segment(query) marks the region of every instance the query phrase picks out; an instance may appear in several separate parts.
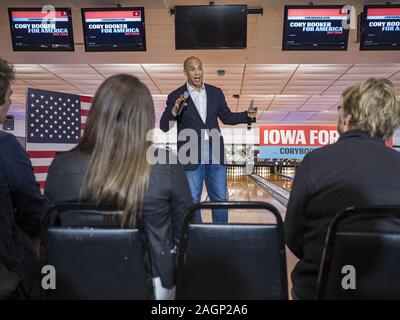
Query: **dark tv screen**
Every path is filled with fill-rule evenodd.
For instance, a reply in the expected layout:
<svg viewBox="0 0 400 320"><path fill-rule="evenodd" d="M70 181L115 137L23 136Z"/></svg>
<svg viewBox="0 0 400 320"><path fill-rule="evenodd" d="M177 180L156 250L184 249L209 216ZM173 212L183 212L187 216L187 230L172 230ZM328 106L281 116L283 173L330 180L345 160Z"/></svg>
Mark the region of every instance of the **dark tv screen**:
<svg viewBox="0 0 400 320"><path fill-rule="evenodd" d="M107 51L146 51L145 23L144 12L144 7L138 8L89 8L82 9L82 15L85 46L86 51L92 51L96 52Z"/></svg>
<svg viewBox="0 0 400 320"><path fill-rule="evenodd" d="M175 45L177 50L181 49L185 50L200 49L242 49L247 47L247 5L200 5L198 6L175 6Z"/></svg>
<svg viewBox="0 0 400 320"><path fill-rule="evenodd" d="M71 11L70 8L55 8L55 11L42 10L42 8L8 8L13 48L14 51L74 51L74 46Z"/></svg>
<svg viewBox="0 0 400 320"><path fill-rule="evenodd" d="M375 5L366 5L364 8L361 30L361 35L360 50L400 50L400 5L381 6Z"/></svg>
<svg viewBox="0 0 400 320"><path fill-rule="evenodd" d="M285 6L284 26L282 50L347 50L349 30L346 26L349 14L347 9L343 9L343 6L316 6Z"/></svg>

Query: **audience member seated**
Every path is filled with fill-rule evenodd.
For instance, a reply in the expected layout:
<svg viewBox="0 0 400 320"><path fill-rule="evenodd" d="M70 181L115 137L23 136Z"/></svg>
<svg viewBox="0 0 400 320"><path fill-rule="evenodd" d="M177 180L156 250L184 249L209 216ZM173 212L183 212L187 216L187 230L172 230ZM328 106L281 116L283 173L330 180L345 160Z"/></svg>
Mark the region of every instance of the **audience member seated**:
<svg viewBox="0 0 400 320"><path fill-rule="evenodd" d="M340 99L338 125L340 137L336 143L313 151L306 156L299 167L295 177L287 209L285 224L285 235L287 245L300 260L295 267L292 275L294 299L315 299L317 278L325 236L329 223L338 212L348 207L383 205L400 205L400 153L385 145L385 141L391 137L400 123L400 107L393 84L389 80L372 78L345 89Z"/></svg>
<svg viewBox="0 0 400 320"><path fill-rule="evenodd" d="M146 157L147 151L151 155L153 149L151 141L146 137L155 124L155 113L151 95L147 87L135 77L127 75L117 75L109 78L100 86L94 98L83 137L77 147L71 151L57 155L50 167L46 184L45 195L52 202L75 201L79 200L92 202L97 204L114 203L124 211L123 226L136 227L143 220L151 255L153 278L156 299L169 299L174 297L175 292L176 250L179 245L179 240L183 218L187 210L192 204L192 198L183 167L177 164L157 164L151 165ZM169 153L160 149L155 152L163 153L164 157L170 157Z"/></svg>
<svg viewBox="0 0 400 320"><path fill-rule="evenodd" d="M39 283L39 261L30 238L34 238L39 235L40 227L40 219L44 209L44 201L33 173L31 163L26 153L13 135L0 130L0 185L2 190L0 212L0 297L5 299L10 298L33 298L38 297ZM11 88L11 82L14 78L13 66L9 64L4 60L0 59L0 125L4 122L11 103L10 97L12 93Z"/></svg>

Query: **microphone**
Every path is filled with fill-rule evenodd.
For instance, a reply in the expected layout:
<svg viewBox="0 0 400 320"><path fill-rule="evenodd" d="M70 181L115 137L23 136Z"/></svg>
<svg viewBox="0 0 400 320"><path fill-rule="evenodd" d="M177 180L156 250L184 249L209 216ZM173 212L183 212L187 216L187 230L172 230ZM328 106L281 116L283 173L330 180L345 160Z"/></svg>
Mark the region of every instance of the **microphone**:
<svg viewBox="0 0 400 320"><path fill-rule="evenodd" d="M186 101L189 97L190 95L188 91L184 91L183 95L184 99L183 103L182 103L180 108L178 109L177 114L179 116L181 114L184 107L187 106L187 102Z"/></svg>

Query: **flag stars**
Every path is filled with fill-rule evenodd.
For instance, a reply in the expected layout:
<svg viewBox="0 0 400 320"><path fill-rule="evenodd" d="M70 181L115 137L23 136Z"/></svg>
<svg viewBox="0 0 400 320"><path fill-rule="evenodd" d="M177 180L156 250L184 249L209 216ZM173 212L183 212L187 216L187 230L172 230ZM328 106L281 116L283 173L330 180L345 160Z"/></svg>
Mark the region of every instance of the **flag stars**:
<svg viewBox="0 0 400 320"><path fill-rule="evenodd" d="M81 127L81 111L79 101L65 95L61 95L56 93L51 97L48 93L41 95L40 94L34 99L29 95L28 100L29 109L28 134L29 140L34 143L75 143L80 139Z"/></svg>

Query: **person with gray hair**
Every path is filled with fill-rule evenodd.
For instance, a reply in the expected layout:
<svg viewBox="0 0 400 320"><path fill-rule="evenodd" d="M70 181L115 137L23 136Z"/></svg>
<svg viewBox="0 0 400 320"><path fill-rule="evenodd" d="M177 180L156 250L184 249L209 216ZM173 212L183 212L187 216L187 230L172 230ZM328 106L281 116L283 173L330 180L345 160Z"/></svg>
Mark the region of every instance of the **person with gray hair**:
<svg viewBox="0 0 400 320"><path fill-rule="evenodd" d="M323 249L324 239L329 224L337 213L349 207L393 205L400 205L400 153L385 145L385 140L390 139L400 124L400 106L394 86L389 80L371 78L345 89L341 96L338 112L338 129L340 137L336 143L313 151L306 156L297 170L288 204L285 221L285 235L287 246L300 259L291 275L293 283L293 297L300 299L314 299L316 294L318 272Z"/></svg>

